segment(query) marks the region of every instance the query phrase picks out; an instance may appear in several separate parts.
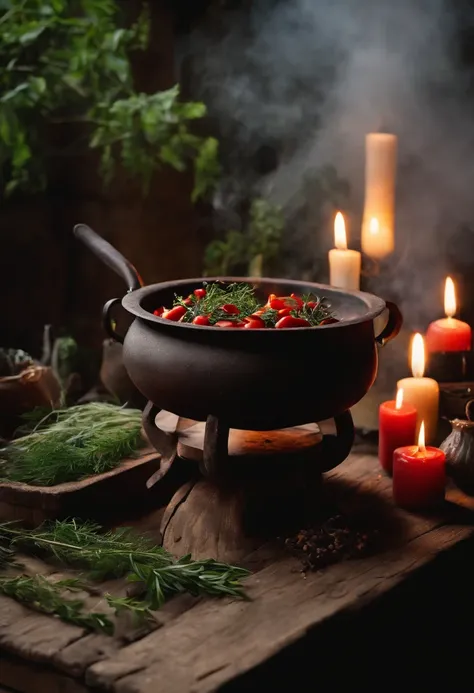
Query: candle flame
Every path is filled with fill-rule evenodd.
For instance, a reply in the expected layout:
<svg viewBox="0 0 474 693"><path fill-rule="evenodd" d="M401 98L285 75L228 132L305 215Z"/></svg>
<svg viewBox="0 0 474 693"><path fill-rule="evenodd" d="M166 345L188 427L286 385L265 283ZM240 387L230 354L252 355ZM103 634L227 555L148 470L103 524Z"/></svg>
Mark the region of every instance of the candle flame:
<svg viewBox="0 0 474 693"><path fill-rule="evenodd" d="M415 378L419 378L423 377L425 368L425 356L424 341L422 336L420 333L416 333L413 338L411 352L411 367L412 373Z"/></svg>
<svg viewBox="0 0 474 693"><path fill-rule="evenodd" d="M424 452L426 451L425 442L425 426L424 421L422 421L419 432L418 441L418 451L420 452Z"/></svg>
<svg viewBox="0 0 474 693"><path fill-rule="evenodd" d="M340 211L336 215L334 224L335 246L338 249L343 250L347 250L347 240L344 217Z"/></svg>
<svg viewBox="0 0 474 693"><path fill-rule="evenodd" d="M448 318L455 316L457 306L456 305L455 287L453 280L448 276L445 283L444 304L445 313Z"/></svg>
<svg viewBox="0 0 474 693"><path fill-rule="evenodd" d="M399 411L402 407L403 403L403 397L404 393L402 388L398 388L396 396L395 409Z"/></svg>
<svg viewBox="0 0 474 693"><path fill-rule="evenodd" d="M377 218L373 217L370 221L369 226L369 231L371 235L375 235L379 233L380 227L379 222Z"/></svg>

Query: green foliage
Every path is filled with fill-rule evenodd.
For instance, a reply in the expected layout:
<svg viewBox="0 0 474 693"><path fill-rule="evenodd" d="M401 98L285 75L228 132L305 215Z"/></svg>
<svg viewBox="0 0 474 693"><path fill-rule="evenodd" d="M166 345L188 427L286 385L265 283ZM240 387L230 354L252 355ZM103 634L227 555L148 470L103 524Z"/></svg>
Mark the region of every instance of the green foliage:
<svg viewBox="0 0 474 693"><path fill-rule="evenodd" d="M12 577L0 576L0 593L10 597L22 604L42 613L53 615L68 623L76 625L86 629L100 631L109 635L114 633L114 625L108 616L103 613L84 611L84 602L80 599L67 598L64 593L68 591L74 591L74 585L68 580L60 581L53 583L40 575L20 575Z"/></svg>
<svg viewBox="0 0 474 693"><path fill-rule="evenodd" d="M242 232L232 230L227 233L225 239L216 239L208 245L205 255L205 276L224 276L238 270L243 265L248 268L256 256L261 255L266 262L270 261L277 255L284 226L284 221L280 208L263 199L258 198L252 201L247 228Z"/></svg>
<svg viewBox="0 0 474 693"><path fill-rule="evenodd" d="M51 412L38 422L31 418L34 427L25 435L12 441L7 447L0 451L1 475L6 479L39 486L50 486L76 480L113 469L124 457L135 452L143 442L141 435L141 411L132 409L125 409L112 404L102 403L89 403Z"/></svg>
<svg viewBox="0 0 474 693"><path fill-rule="evenodd" d="M219 170L217 159L217 142L212 138L204 138L189 132L191 122L204 117L207 108L201 103L180 103L178 86L163 92L151 94L137 93L134 89L130 59L130 52L145 49L148 43L149 19L146 7L133 27L122 27L116 0L53 0L0 0L0 61L4 68L0 73L0 169L3 188L7 194L17 188L40 189L46 185L44 161L51 152L48 148L52 124L71 121L83 124L79 138L69 153L81 153L89 146L100 151L102 172L108 182L112 179L120 163L147 188L153 171L166 164L182 172L194 159L195 171L194 199L203 196L214 182Z"/></svg>
<svg viewBox="0 0 474 693"><path fill-rule="evenodd" d="M16 550L39 551L65 565L86 570L89 578L93 580L126 576L127 581L141 585L142 598L104 595L108 604L118 615L127 611L137 621L150 620L153 610L159 609L167 599L177 593L188 592L194 595L245 597L241 581L249 574L247 570L212 560L193 561L189 555L178 560L161 547L127 528L120 528L105 532L96 524L68 520L48 523L34 530L23 529L10 523L0 524L1 567L12 563ZM87 588L86 584L77 579L70 579L52 583L41 576L20 575L15 577L0 576L0 592L7 595L28 606L88 629L100 630L108 634L113 633L114 625L106 614L84 611L85 604L79 599L71 600L64 595L65 590L72 592Z"/></svg>

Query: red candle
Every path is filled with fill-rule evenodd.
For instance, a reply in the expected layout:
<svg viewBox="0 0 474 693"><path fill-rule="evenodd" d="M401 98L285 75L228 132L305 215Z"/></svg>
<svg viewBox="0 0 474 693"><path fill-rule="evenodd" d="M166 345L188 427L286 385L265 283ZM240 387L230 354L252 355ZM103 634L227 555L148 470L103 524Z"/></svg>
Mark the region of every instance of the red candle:
<svg viewBox="0 0 474 693"><path fill-rule="evenodd" d="M444 452L437 448L429 446L425 447L424 440L424 423L422 423L419 434L418 445L402 447L394 451L393 462L393 490L394 500L397 505L413 510L435 507L443 502L444 498L446 482L445 467L446 458Z"/></svg>
<svg viewBox="0 0 474 693"><path fill-rule="evenodd" d="M381 404L379 408L379 461L384 470L390 475L392 474L393 453L395 449L405 446L413 445L416 439L417 417L417 412L414 406L403 402L403 389L398 389L396 400L388 401Z"/></svg>
<svg viewBox="0 0 474 693"><path fill-rule="evenodd" d="M446 318L432 322L429 326L426 335L426 344L429 352L440 352L469 351L471 348L471 340L472 334L471 327L466 323L456 319L453 317L456 312L456 301L454 284L451 278L447 277L445 285L445 296L444 301Z"/></svg>

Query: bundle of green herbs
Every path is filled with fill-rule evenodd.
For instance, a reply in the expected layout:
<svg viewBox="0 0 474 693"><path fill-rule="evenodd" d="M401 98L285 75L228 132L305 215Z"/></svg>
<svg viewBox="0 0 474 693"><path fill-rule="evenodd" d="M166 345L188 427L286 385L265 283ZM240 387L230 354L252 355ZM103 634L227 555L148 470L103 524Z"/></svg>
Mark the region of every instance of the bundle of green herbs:
<svg viewBox="0 0 474 693"><path fill-rule="evenodd" d="M32 608L85 628L112 634L115 626L108 614L97 611L87 612L83 600L67 597L66 591L88 590L87 581L124 577L140 588L133 596L113 596L105 593L104 599L116 615L127 611L138 621L149 618L170 597L178 593L187 592L194 595L225 596L245 598L241 581L249 574L247 570L212 560L193 561L189 555L178 560L150 539L139 535L127 528L105 531L99 526L90 522L82 523L74 520L50 522L34 530L27 530L10 523L0 524L0 555L3 569L15 561L17 550L36 553L67 566L84 571L82 579L71 579L53 583L38 575L0 576L0 592Z"/></svg>
<svg viewBox="0 0 474 693"><path fill-rule="evenodd" d="M141 410L129 409L107 403L90 403L59 410L54 410L36 421L37 413L33 412L22 431L27 433L12 441L0 451L0 477L4 479L39 486L51 486L62 483L75 481L113 469L124 457L129 456L139 449L144 442L141 435Z"/></svg>

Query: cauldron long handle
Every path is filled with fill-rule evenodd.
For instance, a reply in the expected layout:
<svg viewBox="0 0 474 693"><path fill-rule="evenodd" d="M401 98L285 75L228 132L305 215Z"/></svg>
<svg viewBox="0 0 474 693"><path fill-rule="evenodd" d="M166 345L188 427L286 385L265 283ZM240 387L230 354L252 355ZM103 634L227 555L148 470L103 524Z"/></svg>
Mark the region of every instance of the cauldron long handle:
<svg viewBox="0 0 474 693"><path fill-rule="evenodd" d="M354 426L352 416L349 409L341 414L334 417L336 428L336 435L324 435L320 445L320 452L322 464L321 471L326 472L332 469L344 461L348 456L352 448L354 440Z"/></svg>
<svg viewBox="0 0 474 693"><path fill-rule="evenodd" d="M381 333L375 338L377 343L383 346L388 342L398 335L403 323L403 317L398 307L395 303L386 300L386 307L389 312L388 321Z"/></svg>
<svg viewBox="0 0 474 693"><path fill-rule="evenodd" d="M83 243L103 262L126 282L129 292L137 289L143 286L143 281L135 268L121 253L89 227L85 224L77 224L74 228L74 235Z"/></svg>

